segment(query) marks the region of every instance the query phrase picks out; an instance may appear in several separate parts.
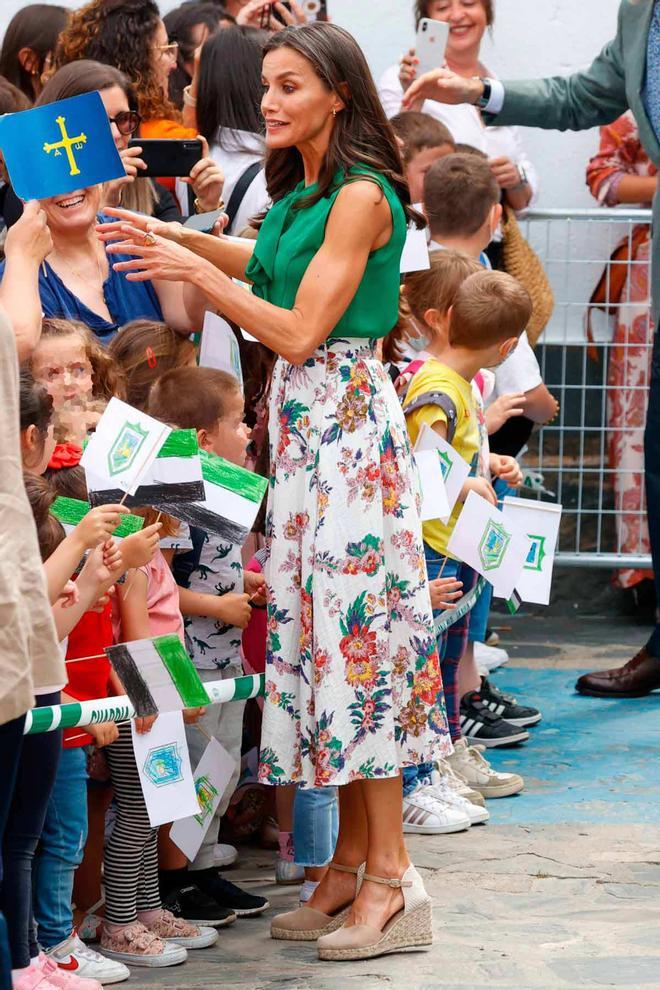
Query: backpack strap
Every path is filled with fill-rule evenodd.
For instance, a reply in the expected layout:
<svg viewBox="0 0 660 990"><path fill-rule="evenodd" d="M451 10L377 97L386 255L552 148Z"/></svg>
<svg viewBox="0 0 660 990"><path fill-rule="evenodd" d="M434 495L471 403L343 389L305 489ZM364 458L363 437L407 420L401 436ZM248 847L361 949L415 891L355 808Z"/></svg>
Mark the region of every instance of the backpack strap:
<svg viewBox="0 0 660 990"><path fill-rule="evenodd" d="M225 211L229 218L229 228L233 227L234 222L244 198L248 190L256 176L263 168L263 162L257 161L247 167L241 175L235 185L233 189L227 205Z"/></svg>
<svg viewBox="0 0 660 990"><path fill-rule="evenodd" d="M430 391L422 394L409 403L404 400L404 414L407 416L411 413L425 406L432 405L440 407L447 417L447 443L452 444L456 431L458 423L458 417L456 405L449 395L443 392L437 391Z"/></svg>

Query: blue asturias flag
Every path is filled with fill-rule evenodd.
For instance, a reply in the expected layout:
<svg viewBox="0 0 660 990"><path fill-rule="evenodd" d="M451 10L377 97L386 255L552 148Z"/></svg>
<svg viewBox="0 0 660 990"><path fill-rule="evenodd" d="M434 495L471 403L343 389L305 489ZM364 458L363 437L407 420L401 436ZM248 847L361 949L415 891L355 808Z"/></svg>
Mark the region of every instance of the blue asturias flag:
<svg viewBox="0 0 660 990"><path fill-rule="evenodd" d="M115 145L105 108L98 92L92 92L36 108L3 116L0 120L0 146L14 191L23 200L48 198L125 176L125 170Z"/></svg>

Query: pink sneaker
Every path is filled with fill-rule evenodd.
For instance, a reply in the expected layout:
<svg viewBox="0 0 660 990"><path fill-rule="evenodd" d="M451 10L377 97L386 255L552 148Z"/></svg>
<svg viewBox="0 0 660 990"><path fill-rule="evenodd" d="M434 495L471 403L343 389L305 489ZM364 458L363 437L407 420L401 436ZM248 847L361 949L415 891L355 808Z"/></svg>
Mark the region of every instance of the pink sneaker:
<svg viewBox="0 0 660 990"><path fill-rule="evenodd" d="M41 968L37 965L31 965L26 968L17 976L12 976L12 990L56 990L54 984L50 983Z"/></svg>
<svg viewBox="0 0 660 990"><path fill-rule="evenodd" d="M39 956L37 965L41 970L50 984L60 990L102 990L102 985L98 980L79 977L74 973L61 968L54 960L42 952Z"/></svg>
<svg viewBox="0 0 660 990"><path fill-rule="evenodd" d="M197 949L209 947L217 942L219 937L217 930L212 927L197 926L181 918L176 917L169 911L161 909L160 915L147 925L150 931L164 941L171 942L192 949Z"/></svg>

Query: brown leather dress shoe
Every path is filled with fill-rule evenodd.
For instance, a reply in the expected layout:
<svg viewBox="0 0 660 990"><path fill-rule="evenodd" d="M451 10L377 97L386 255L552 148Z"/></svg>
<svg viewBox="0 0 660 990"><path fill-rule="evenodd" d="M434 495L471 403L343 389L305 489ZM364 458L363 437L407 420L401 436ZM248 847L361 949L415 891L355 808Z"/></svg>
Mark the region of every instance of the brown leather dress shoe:
<svg viewBox="0 0 660 990"><path fill-rule="evenodd" d="M584 695L606 698L610 697L631 698L646 696L654 690L660 688L660 659L649 654L646 648L642 648L637 655L622 667L586 674L580 677L576 684L576 691Z"/></svg>

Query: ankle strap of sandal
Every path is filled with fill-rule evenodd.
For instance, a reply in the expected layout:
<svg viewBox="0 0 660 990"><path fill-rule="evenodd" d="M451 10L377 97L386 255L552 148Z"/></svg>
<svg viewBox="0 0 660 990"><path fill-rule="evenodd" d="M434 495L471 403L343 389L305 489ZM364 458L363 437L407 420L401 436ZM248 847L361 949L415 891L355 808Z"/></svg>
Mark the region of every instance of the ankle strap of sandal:
<svg viewBox="0 0 660 990"><path fill-rule="evenodd" d="M371 875L365 873L363 879L364 880L388 886L394 889L412 887L412 881L406 881L396 878L384 878Z"/></svg>
<svg viewBox="0 0 660 990"><path fill-rule="evenodd" d="M329 863L329 868L337 871L346 873L354 875L357 875L359 871L359 867L352 867L346 866L332 862Z"/></svg>

